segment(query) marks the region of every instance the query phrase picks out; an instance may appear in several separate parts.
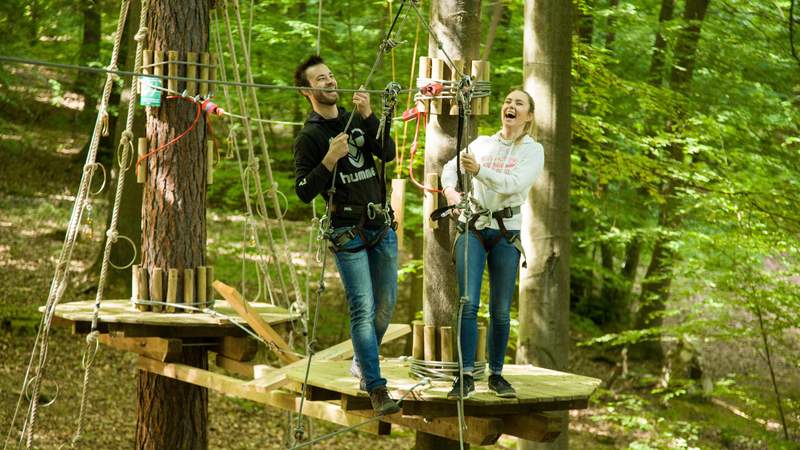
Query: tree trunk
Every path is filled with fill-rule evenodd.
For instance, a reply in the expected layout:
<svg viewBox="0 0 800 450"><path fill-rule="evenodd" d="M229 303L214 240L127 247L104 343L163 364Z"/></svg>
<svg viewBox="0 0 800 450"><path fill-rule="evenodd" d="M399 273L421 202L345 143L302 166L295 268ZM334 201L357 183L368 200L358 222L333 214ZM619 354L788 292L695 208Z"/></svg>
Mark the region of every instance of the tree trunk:
<svg viewBox="0 0 800 450"><path fill-rule="evenodd" d="M184 268L195 268L205 264L206 130L201 119L192 131L176 143L154 154L142 163L142 169L146 169L147 177L144 187L142 215L142 266L152 274L154 268L178 268L182 274ZM139 375L137 394L137 418L136 449L205 449L208 445L207 422L207 389L142 371ZM176 50L183 56L187 51L204 52L208 50L209 4L203 0L151 0L147 23L149 34L148 48L157 51ZM151 148L162 145L190 127L197 107L187 101L162 99L161 108L147 108L147 136ZM204 369L208 368L207 353L201 348L188 348L183 351L182 363ZM177 283L180 291L183 285L182 279ZM184 89L183 82L177 88Z"/></svg>
<svg viewBox="0 0 800 450"><path fill-rule="evenodd" d="M577 32L580 42L584 44L591 44L593 39L594 27L594 18L593 16L594 0L586 0L582 2L582 9L580 4L576 3L577 11Z"/></svg>
<svg viewBox="0 0 800 450"><path fill-rule="evenodd" d="M537 140L544 146L545 164L543 172L531 190L523 214L522 238L528 257L528 267L521 272L517 361L558 370L567 370L569 341L569 294L570 220L569 185L570 173L570 110L571 36L562 30L572 30L572 9L570 3L559 0L525 0L524 48L523 52L525 87L535 101L535 121L538 131ZM568 445L568 414L562 413L563 422L562 433L554 443L533 443L521 440L518 447L522 449L566 449Z"/></svg>
<svg viewBox="0 0 800 450"><path fill-rule="evenodd" d="M654 246L652 259L642 286L640 306L635 325L637 329L658 328L663 324L663 315L669 295L675 254L672 248L670 235L666 234L658 237ZM675 60L670 79L670 88L682 94L687 93L693 73L697 47L701 34L701 26L709 4L709 0L687 0L683 18L684 22L675 47ZM671 179L664 183L662 194L666 201L661 208L659 215L659 225L665 229L675 231L682 224L682 218L679 214L680 200L675 194L679 185L678 181ZM661 332L657 331L653 339L636 345L633 349L634 357L663 360L663 351L660 344ZM683 147L678 144L672 144L669 153L672 159L680 163L684 160ZM672 132L672 123L667 123L667 131Z"/></svg>
<svg viewBox="0 0 800 450"><path fill-rule="evenodd" d="M663 35L664 25L669 21L673 19L675 0L662 0L659 17L659 22L654 44L649 73L650 84L660 87L662 80L667 48L667 43Z"/></svg>
<svg viewBox="0 0 800 450"><path fill-rule="evenodd" d="M423 311L425 325L452 326L456 319L458 303L455 270L450 257L452 238L455 229L453 221L440 221L436 230L430 229L425 218L423 241L423 272L424 276ZM465 61L465 73L469 73L470 61L478 59L480 47L480 0L437 0L430 3L430 22L434 35L441 40L444 51L451 59ZM431 115L426 129L425 174L433 173L440 174L445 163L455 156L458 116L445 114ZM444 440L422 432L416 432L416 448L420 450L458 448L459 442ZM461 145L466 146L474 136L477 128L475 117L469 117ZM429 39L429 56L447 60L432 35ZM440 196L439 204L444 204L444 199Z"/></svg>
<svg viewBox="0 0 800 450"><path fill-rule="evenodd" d="M82 41L79 54L79 61L81 65L87 65L100 60L101 18L99 0L87 0L81 4L83 16L83 30ZM83 73L79 73L74 85L76 92L84 96L85 100L84 112L92 112L99 96L98 91L100 84L100 76L96 74Z"/></svg>
<svg viewBox="0 0 800 450"><path fill-rule="evenodd" d="M615 40L616 34L615 30L616 22L615 13L616 15L619 3L619 0L610 0L609 4L609 8L612 9L612 14L608 16L608 20L607 24L608 30L606 35L605 48L608 49L612 49L613 44Z"/></svg>

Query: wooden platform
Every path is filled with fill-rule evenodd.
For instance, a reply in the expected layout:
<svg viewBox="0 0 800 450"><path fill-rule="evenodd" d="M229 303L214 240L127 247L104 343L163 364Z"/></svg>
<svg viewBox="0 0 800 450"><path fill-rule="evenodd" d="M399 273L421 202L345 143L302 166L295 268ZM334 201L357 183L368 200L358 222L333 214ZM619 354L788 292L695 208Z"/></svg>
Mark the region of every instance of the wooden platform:
<svg viewBox="0 0 800 450"><path fill-rule="evenodd" d="M104 300L101 304L98 320L100 333L114 332L118 335L129 337L201 337L242 336L247 334L234 324L246 324L245 320L241 318L225 300L216 300L213 309L219 313L224 314L227 318L205 313L176 313L141 311L132 306L129 300ZM75 333L87 333L90 327L93 313L94 300L63 303L56 306L55 318L64 324L71 325ZM291 314L284 308L261 303L249 303L264 321L273 326L286 323L299 318L296 314Z"/></svg>
<svg viewBox="0 0 800 450"><path fill-rule="evenodd" d="M516 399L499 398L489 391L485 381L476 383L476 393L464 401L466 414L472 416L488 416L564 410L585 408L591 395L602 380L526 365L504 365L503 375L514 386L518 395ZM312 360L308 384L319 390L328 391L351 398L348 402L352 410L359 407L370 408L366 393L359 390L359 381L349 374L350 361L328 361ZM430 417L457 416L456 401L446 399L451 386L450 382L434 382L431 387L417 390L403 402L403 414ZM389 389L395 398L399 398L419 381L409 375L409 364L408 360L392 358L381 362L382 376L387 379ZM294 366L286 372L291 381L302 383L306 368ZM325 392L316 392L317 399L325 396Z"/></svg>

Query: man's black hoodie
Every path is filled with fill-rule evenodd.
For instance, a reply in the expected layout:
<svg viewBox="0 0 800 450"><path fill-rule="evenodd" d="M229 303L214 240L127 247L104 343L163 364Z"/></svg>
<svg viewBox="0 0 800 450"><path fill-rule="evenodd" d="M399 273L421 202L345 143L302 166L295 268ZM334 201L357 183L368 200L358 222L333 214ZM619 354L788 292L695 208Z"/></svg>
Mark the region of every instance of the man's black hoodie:
<svg viewBox="0 0 800 450"><path fill-rule="evenodd" d="M360 217L344 213L345 207L357 206L363 209L370 202L383 205L385 201L385 191L381 185L381 176L378 172L373 156L385 162L391 161L395 156L395 145L390 137L390 127L386 126L384 143L378 142L376 138L380 123L374 113L365 119L356 113L348 131L349 137L349 154L337 162L334 202L335 211L332 215L332 226L337 227L354 225L358 223ZM342 132L351 114L342 107L338 107L338 117L327 120L313 110L296 138L294 144L295 176L295 187L298 197L307 204L318 195L322 195L327 202L327 192L331 185L332 173L321 163L328 150L330 140ZM367 221L366 226L372 228L380 226L383 222L382 217L372 221Z"/></svg>

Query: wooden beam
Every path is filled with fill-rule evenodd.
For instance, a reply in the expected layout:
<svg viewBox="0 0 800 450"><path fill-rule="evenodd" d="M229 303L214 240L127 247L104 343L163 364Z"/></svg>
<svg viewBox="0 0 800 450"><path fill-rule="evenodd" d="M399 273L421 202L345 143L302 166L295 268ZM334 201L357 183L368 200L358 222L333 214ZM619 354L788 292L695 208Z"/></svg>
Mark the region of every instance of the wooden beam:
<svg viewBox="0 0 800 450"><path fill-rule="evenodd" d="M552 442L561 434L562 418L554 414L546 414L534 413L526 415L508 415L502 417L503 423L503 433L527 440L537 442Z"/></svg>
<svg viewBox="0 0 800 450"><path fill-rule="evenodd" d="M233 337L227 336L222 338L220 344L212 348L211 350L227 358L239 361L251 361L255 356L258 349L258 345L256 341L248 337Z"/></svg>
<svg viewBox="0 0 800 450"><path fill-rule="evenodd" d="M268 342L274 343L277 348L276 355L284 364L289 364L297 361L301 359L294 355L293 351L278 333L265 321L261 317L257 311L253 310L236 289L219 281L214 281L213 286L228 302L234 309L253 329L256 333ZM203 298L206 292L203 292Z"/></svg>
<svg viewBox="0 0 800 450"><path fill-rule="evenodd" d="M397 425L457 441L459 441L458 418L428 418L417 416L407 416L399 414L385 416L382 420ZM464 434L464 440L471 445L491 445L495 443L503 432L504 423L502 419L495 417L465 417L466 427ZM354 410L351 414L369 418L373 415L372 411Z"/></svg>
<svg viewBox="0 0 800 450"><path fill-rule="evenodd" d="M295 393L278 390L267 392L258 392L248 388L246 382L221 374L182 364L172 363L165 363L141 356L138 360L138 369L214 390L223 394L235 396L282 409L296 412L299 408L300 396ZM344 426L350 426L363 422L364 416L345 413L338 405L326 402L305 401L303 411L304 415L324 420ZM377 421L358 428L358 430L375 434L390 434L390 427Z"/></svg>
<svg viewBox="0 0 800 450"><path fill-rule="evenodd" d="M472 416L488 416L523 415L547 411L553 411L577 409L585 409L588 405L588 399L573 399L575 400L548 401L529 403L480 404L471 400L465 404L465 414ZM435 401L407 399L404 403L403 408L404 414L431 417L450 417L457 416L456 403L451 401Z"/></svg>
<svg viewBox="0 0 800 450"><path fill-rule="evenodd" d="M132 352L160 361L174 361L179 359L182 354L182 341L178 339L166 339L154 337L136 338L117 337L106 334L100 334L99 339L100 343L119 350Z"/></svg>

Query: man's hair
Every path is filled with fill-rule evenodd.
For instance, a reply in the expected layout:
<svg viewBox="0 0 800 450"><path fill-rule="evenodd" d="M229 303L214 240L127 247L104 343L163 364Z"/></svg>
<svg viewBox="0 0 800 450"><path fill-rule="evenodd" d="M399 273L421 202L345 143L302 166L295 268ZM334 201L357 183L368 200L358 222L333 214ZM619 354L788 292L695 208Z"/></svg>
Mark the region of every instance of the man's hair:
<svg viewBox="0 0 800 450"><path fill-rule="evenodd" d="M310 85L309 81L306 75L306 70L309 68L319 64L324 64L324 60L318 55L313 55L308 58L296 68L294 75L294 80L295 86L302 87L309 87Z"/></svg>

